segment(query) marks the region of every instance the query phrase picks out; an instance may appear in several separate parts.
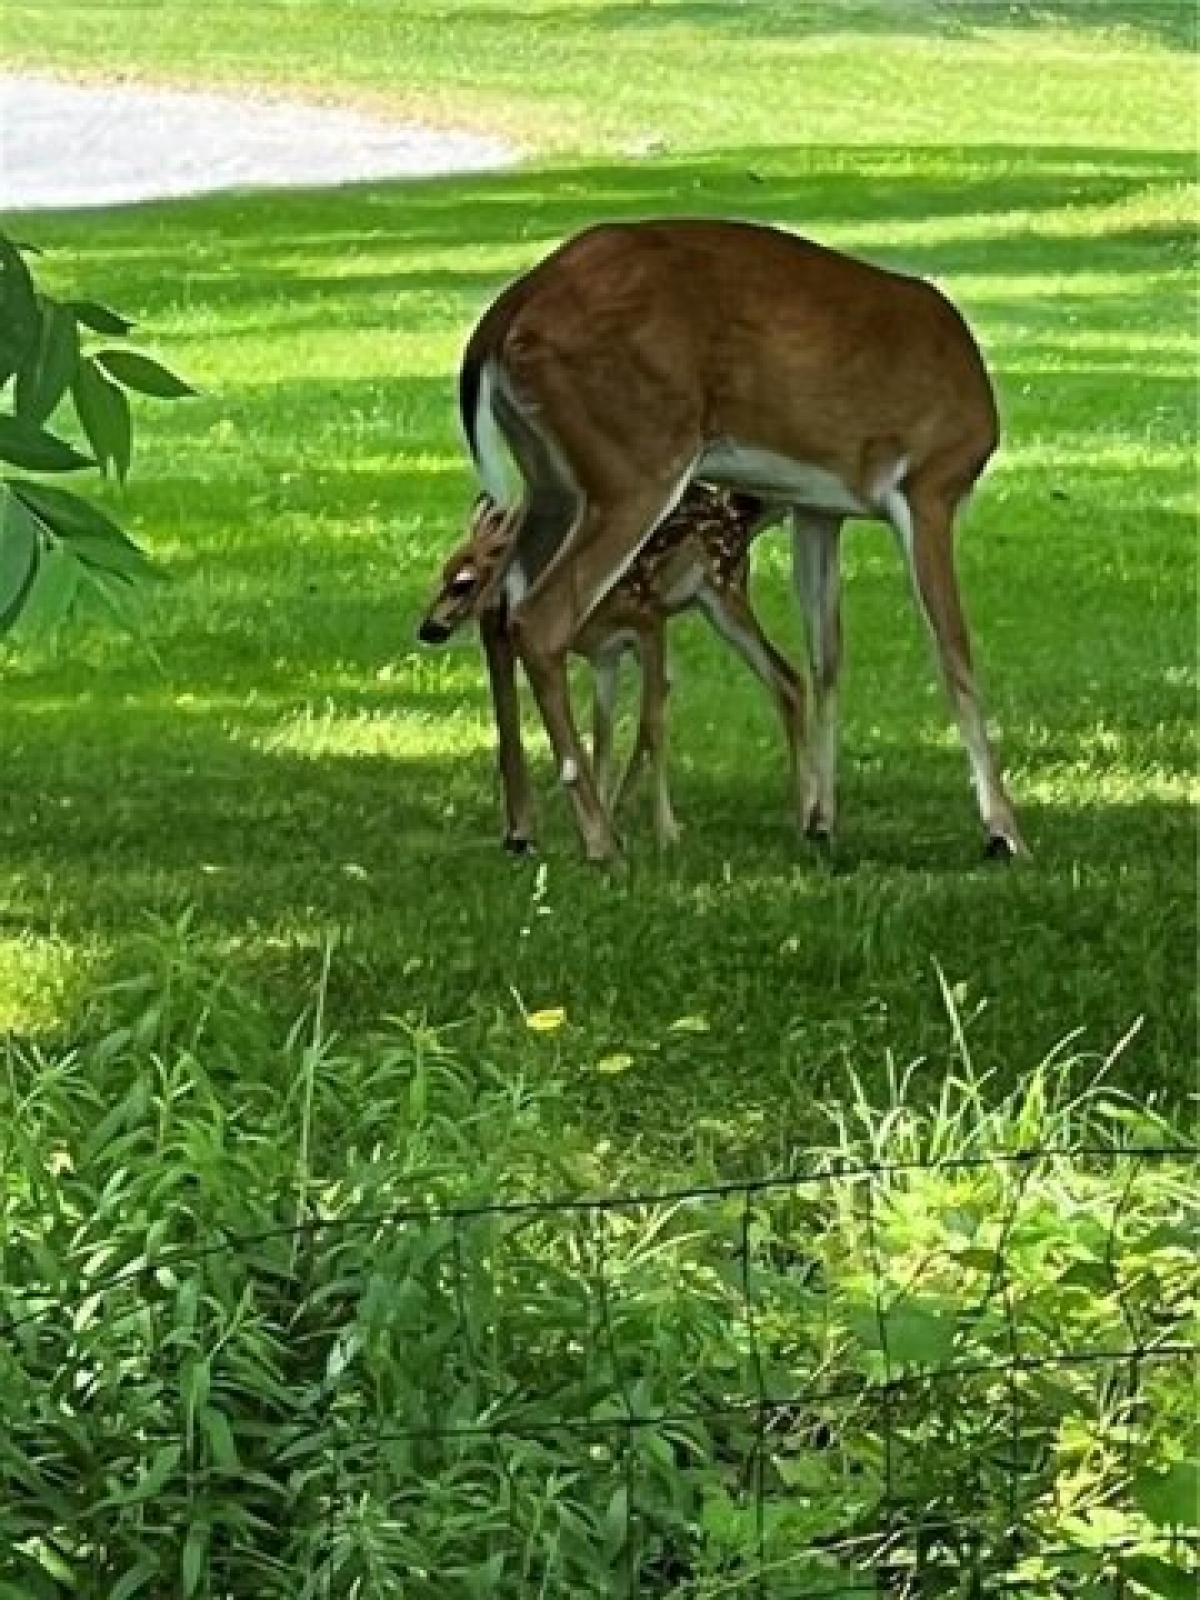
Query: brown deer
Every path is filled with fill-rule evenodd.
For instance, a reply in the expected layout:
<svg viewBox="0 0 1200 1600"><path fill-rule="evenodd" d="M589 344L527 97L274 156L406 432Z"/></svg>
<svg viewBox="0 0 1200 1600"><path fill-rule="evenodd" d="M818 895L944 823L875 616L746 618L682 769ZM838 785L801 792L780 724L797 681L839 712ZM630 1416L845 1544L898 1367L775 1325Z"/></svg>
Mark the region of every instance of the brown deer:
<svg viewBox="0 0 1200 1600"><path fill-rule="evenodd" d="M571 641L571 650L589 661L593 671L593 765L597 786L614 816L648 761L653 776L655 835L661 848L677 841L679 831L670 799L666 754L666 710L670 686L665 622L684 611L698 609L768 687L783 725L797 805L802 801L801 770L805 703L803 681L765 635L748 595L749 549L757 533L779 517L779 511L758 498L692 484L677 507L657 527L631 567L595 607ZM471 621L502 630L505 601L496 580L508 563L520 531L521 509L506 513L484 494L472 512L468 538L445 562L441 583L419 627L419 638L438 645ZM532 808L516 707L500 719L499 761L507 820L506 847L520 854L532 846ZM622 656L632 649L638 656L643 684L636 744L620 783L613 784L613 724L618 672Z"/></svg>
<svg viewBox="0 0 1200 1600"><path fill-rule="evenodd" d="M843 255L772 227L724 221L676 220L598 225L573 238L504 290L479 320L463 354L459 400L465 432L483 488L497 503L507 501L502 441L519 469L525 509L503 580L512 620L502 642L485 635L499 718L514 646L526 667L590 859L611 858L618 845L575 725L566 678L566 655L581 627L696 476L790 506L795 584L805 619L813 703L806 767L805 824L814 837L827 839L834 825L840 660L839 539L846 517L884 519L898 536L963 735L991 855L1020 855L1025 850L986 730L955 573L953 543L955 516L997 445L998 421L992 389L975 341L958 311L932 285Z"/></svg>

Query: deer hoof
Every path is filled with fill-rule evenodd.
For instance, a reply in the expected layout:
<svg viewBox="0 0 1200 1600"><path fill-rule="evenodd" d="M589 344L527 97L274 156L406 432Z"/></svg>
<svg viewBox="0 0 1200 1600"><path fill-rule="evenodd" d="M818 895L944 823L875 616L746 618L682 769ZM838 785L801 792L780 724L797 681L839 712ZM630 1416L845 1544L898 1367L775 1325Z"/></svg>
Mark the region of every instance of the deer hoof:
<svg viewBox="0 0 1200 1600"><path fill-rule="evenodd" d="M1001 833L992 833L988 839L984 850L985 858L989 860L1009 862L1028 858L1029 852L1019 838Z"/></svg>
<svg viewBox="0 0 1200 1600"><path fill-rule="evenodd" d="M626 865L626 859L622 841L617 835L586 841L584 849L584 857L588 864L596 867L622 870Z"/></svg>
<svg viewBox="0 0 1200 1600"><path fill-rule="evenodd" d="M532 855L536 853L536 844L531 838L515 833L507 833L503 841L503 848L508 854L519 857Z"/></svg>

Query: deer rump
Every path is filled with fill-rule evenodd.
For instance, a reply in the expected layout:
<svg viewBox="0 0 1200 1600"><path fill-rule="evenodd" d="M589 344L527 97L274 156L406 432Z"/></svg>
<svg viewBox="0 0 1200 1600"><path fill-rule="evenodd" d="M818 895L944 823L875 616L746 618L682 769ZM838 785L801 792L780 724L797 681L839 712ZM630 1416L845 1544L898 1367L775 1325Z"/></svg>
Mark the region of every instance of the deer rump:
<svg viewBox="0 0 1200 1600"><path fill-rule="evenodd" d="M479 321L464 351L459 384L460 415L482 485L498 503L510 501L499 442L502 438L519 469L526 506L519 546L522 592L562 548L584 502L617 497L638 483L677 497L692 477L817 511L863 517L888 516L886 495L913 478L943 477L957 499L967 492L995 447L998 423L992 390L976 344L959 312L932 285L846 256L772 227L717 221L663 221L595 226L566 243L502 292Z"/></svg>

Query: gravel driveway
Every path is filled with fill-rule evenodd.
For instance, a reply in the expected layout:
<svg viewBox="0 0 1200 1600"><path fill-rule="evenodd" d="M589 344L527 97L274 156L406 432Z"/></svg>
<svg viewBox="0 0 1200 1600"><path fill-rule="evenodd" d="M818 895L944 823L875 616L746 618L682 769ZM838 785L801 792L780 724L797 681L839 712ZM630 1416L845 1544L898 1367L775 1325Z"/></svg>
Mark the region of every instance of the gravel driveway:
<svg viewBox="0 0 1200 1600"><path fill-rule="evenodd" d="M220 190L335 185L359 180L415 177L498 168L512 163L516 154L497 140L471 134L407 126L375 116L272 97L239 98L233 95L117 85L87 86L34 75L0 74L0 211L109 206Z"/></svg>

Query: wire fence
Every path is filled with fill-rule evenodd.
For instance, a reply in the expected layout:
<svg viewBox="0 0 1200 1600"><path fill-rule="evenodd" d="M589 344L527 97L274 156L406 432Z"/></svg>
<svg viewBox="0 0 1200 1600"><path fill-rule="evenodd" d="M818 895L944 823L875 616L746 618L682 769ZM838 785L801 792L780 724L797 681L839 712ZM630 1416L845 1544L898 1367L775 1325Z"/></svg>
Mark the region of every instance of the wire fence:
<svg viewBox="0 0 1200 1600"><path fill-rule="evenodd" d="M7 1300L2 1342L86 1394L99 1427L103 1385L90 1377L101 1332L124 1377L168 1396L140 1417L135 1452L141 1478L167 1460L156 1497L209 1508L203 1566L190 1593L241 1596L256 1540L280 1551L258 1524L288 1524L287 1548L308 1550L309 1594L702 1597L1171 1594L1197 1574L1196 1517L1180 1510L1175 1438L1194 1403L1196 1260L1183 1220L1192 1146L1096 1146L901 1162L826 1163L785 1177L660 1192L294 1216L269 1227L220 1233L94 1271L74 1299L59 1284ZM37 1416L21 1414L8 1448L32 1457ZM362 1577L364 1548L390 1573L393 1587ZM86 1546L102 1568L107 1534Z"/></svg>

